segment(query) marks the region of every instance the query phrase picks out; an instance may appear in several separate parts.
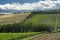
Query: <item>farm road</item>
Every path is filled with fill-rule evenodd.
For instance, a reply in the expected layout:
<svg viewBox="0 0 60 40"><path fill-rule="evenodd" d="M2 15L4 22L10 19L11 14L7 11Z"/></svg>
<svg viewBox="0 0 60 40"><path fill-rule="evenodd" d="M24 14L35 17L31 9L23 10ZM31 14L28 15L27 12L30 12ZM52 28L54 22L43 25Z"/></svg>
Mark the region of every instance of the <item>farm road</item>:
<svg viewBox="0 0 60 40"><path fill-rule="evenodd" d="M60 33L49 33L51 34L41 35L40 35L34 38L30 39L31 40L60 40Z"/></svg>

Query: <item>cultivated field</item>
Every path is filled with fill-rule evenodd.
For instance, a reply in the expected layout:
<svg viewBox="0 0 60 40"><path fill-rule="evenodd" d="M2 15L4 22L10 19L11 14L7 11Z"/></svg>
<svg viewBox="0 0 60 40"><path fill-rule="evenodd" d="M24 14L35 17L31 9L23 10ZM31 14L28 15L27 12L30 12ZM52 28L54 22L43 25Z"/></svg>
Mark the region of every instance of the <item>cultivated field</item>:
<svg viewBox="0 0 60 40"><path fill-rule="evenodd" d="M0 18L0 24L8 24L17 23L22 21L28 16L29 16L30 13L21 13L19 14L9 14L1 15Z"/></svg>

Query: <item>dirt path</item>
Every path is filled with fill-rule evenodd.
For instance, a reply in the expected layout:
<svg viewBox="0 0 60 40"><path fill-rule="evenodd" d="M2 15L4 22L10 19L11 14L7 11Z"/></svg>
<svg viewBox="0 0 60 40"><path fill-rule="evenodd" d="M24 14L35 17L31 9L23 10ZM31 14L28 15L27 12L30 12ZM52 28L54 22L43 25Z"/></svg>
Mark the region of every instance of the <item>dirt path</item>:
<svg viewBox="0 0 60 40"><path fill-rule="evenodd" d="M43 35L41 37L41 35L31 39L29 40L60 40L60 33L53 33L49 34Z"/></svg>

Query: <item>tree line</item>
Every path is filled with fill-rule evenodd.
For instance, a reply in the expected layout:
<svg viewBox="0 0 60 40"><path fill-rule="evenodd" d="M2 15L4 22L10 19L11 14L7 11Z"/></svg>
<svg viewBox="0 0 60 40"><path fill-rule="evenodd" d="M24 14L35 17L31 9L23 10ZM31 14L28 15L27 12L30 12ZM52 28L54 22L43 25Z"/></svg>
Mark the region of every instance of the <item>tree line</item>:
<svg viewBox="0 0 60 40"><path fill-rule="evenodd" d="M6 33L13 32L40 32L45 31L50 32L54 29L51 28L53 27L48 25L43 24L35 26L29 23L25 24L26 23L15 23L13 24L1 25L0 26L0 32L8 32Z"/></svg>

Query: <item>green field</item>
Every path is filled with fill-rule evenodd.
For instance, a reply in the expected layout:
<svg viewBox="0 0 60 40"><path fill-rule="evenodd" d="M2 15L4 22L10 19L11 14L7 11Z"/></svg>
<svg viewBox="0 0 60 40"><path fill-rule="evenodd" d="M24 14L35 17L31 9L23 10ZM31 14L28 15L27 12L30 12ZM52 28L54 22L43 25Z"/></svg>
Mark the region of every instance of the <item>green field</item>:
<svg viewBox="0 0 60 40"><path fill-rule="evenodd" d="M32 23L33 25L37 25L40 24L38 25L42 24L53 25L55 24L56 16L56 14L37 14L35 15L29 19L28 20L27 22Z"/></svg>
<svg viewBox="0 0 60 40"><path fill-rule="evenodd" d="M55 25L57 14L35 14L35 15L31 17L31 18L26 21L26 23L29 23L33 25L33 26L37 26L38 28L38 25L42 25L42 26L46 25L48 26L46 27L51 26L52 28L56 26Z"/></svg>
<svg viewBox="0 0 60 40"><path fill-rule="evenodd" d="M26 21L26 23L29 23L35 26L40 25L45 25L52 26L53 29L53 31L56 24L56 20L57 14L37 14L35 15ZM60 28L60 14L58 14L57 24L58 30L59 32Z"/></svg>
<svg viewBox="0 0 60 40"><path fill-rule="evenodd" d="M58 14L58 22L56 23L58 23L57 27L59 32L60 32L60 14Z"/></svg>
<svg viewBox="0 0 60 40"><path fill-rule="evenodd" d="M37 33L33 32L29 32L27 33L0 33L0 40L19 40L29 37L39 34L37 31Z"/></svg>

